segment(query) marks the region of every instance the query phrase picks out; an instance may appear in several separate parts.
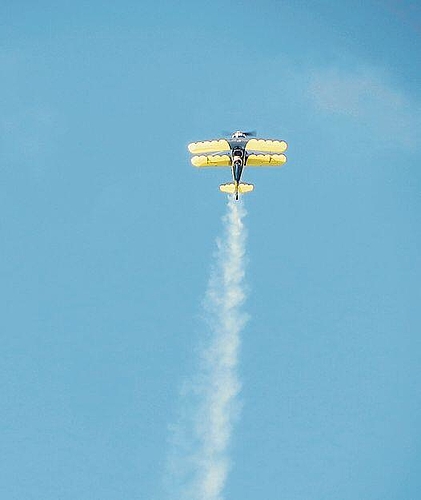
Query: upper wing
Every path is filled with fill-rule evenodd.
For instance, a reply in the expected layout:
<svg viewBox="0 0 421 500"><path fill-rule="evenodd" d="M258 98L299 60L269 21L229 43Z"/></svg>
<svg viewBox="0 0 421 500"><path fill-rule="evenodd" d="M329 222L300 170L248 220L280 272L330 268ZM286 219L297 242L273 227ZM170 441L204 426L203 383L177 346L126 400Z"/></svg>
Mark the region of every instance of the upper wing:
<svg viewBox="0 0 421 500"><path fill-rule="evenodd" d="M266 152L279 153L283 153L288 147L286 142L281 140L273 140L257 139L253 138L248 141L246 146L246 150L252 150Z"/></svg>
<svg viewBox="0 0 421 500"><path fill-rule="evenodd" d="M222 167L231 166L231 159L230 155L225 154L223 155L206 155L194 156L191 158L191 162L194 166L199 167Z"/></svg>
<svg viewBox="0 0 421 500"><path fill-rule="evenodd" d="M281 166L288 160L284 154L250 154L247 159L246 165L249 166Z"/></svg>
<svg viewBox="0 0 421 500"><path fill-rule="evenodd" d="M228 142L224 139L220 139L218 140L204 141L192 143L188 145L188 148L191 154L196 154L225 151L230 151L230 147Z"/></svg>

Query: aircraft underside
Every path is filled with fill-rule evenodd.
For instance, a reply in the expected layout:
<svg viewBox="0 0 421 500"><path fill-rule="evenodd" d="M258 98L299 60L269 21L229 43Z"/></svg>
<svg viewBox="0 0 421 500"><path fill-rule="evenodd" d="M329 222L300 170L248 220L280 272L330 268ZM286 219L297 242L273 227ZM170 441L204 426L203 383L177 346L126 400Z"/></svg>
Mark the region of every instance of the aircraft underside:
<svg viewBox="0 0 421 500"><path fill-rule="evenodd" d="M245 166L260 167L271 167L282 166L286 161L286 157L283 153L287 148L287 144L285 141L250 138L255 133L237 131L232 134L231 138L227 139L221 139L191 143L188 148L191 153L195 155L191 160L192 164L197 167L231 167L233 182L220 185L220 191L226 193L234 195L237 201L240 194L244 194L250 192L254 189L254 185L241 182L241 177Z"/></svg>

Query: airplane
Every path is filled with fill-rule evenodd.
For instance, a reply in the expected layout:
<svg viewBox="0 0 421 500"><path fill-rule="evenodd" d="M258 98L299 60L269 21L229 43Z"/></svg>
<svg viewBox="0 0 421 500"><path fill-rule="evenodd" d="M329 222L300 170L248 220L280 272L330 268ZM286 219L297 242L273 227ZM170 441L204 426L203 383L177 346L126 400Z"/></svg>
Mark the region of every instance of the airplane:
<svg viewBox="0 0 421 500"><path fill-rule="evenodd" d="M240 199L238 195L253 191L254 185L241 182L241 177L245 166L260 167L270 167L281 166L285 163L287 159L284 153L288 147L286 142L282 140L271 140L255 138L256 132L248 132L236 131L228 138L196 142L192 143L188 145L188 150L194 155L191 159L191 163L196 167L200 168L205 167L231 167L232 171L233 183L220 184L220 191L224 193L233 194L236 200Z"/></svg>

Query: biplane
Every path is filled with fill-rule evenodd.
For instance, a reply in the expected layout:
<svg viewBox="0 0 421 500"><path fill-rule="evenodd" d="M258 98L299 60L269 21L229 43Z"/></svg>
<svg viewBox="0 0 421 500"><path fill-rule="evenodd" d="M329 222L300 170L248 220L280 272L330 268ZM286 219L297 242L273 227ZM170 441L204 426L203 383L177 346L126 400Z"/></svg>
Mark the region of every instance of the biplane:
<svg viewBox="0 0 421 500"><path fill-rule="evenodd" d="M278 167L283 165L287 159L284 153L287 148L287 143L282 140L274 140L260 139L255 137L255 132L248 132L236 131L228 138L196 142L189 144L187 149L194 155L191 159L191 163L196 167L200 168L207 167L231 167L233 182L220 185L220 191L224 193L233 194L238 201L239 194L243 194L253 191L254 185L240 182L244 167Z"/></svg>

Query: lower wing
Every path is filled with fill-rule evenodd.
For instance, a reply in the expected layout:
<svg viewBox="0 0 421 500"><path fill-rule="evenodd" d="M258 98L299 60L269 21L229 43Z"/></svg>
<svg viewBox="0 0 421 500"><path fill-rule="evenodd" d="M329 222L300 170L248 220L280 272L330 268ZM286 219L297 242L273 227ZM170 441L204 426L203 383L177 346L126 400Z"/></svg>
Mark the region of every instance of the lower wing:
<svg viewBox="0 0 421 500"><path fill-rule="evenodd" d="M191 158L191 162L194 166L199 167L226 167L231 166L231 157L225 154L223 155L206 155L194 156Z"/></svg>
<svg viewBox="0 0 421 500"><path fill-rule="evenodd" d="M282 166L288 160L284 154L250 154L247 158L246 166L263 167Z"/></svg>

